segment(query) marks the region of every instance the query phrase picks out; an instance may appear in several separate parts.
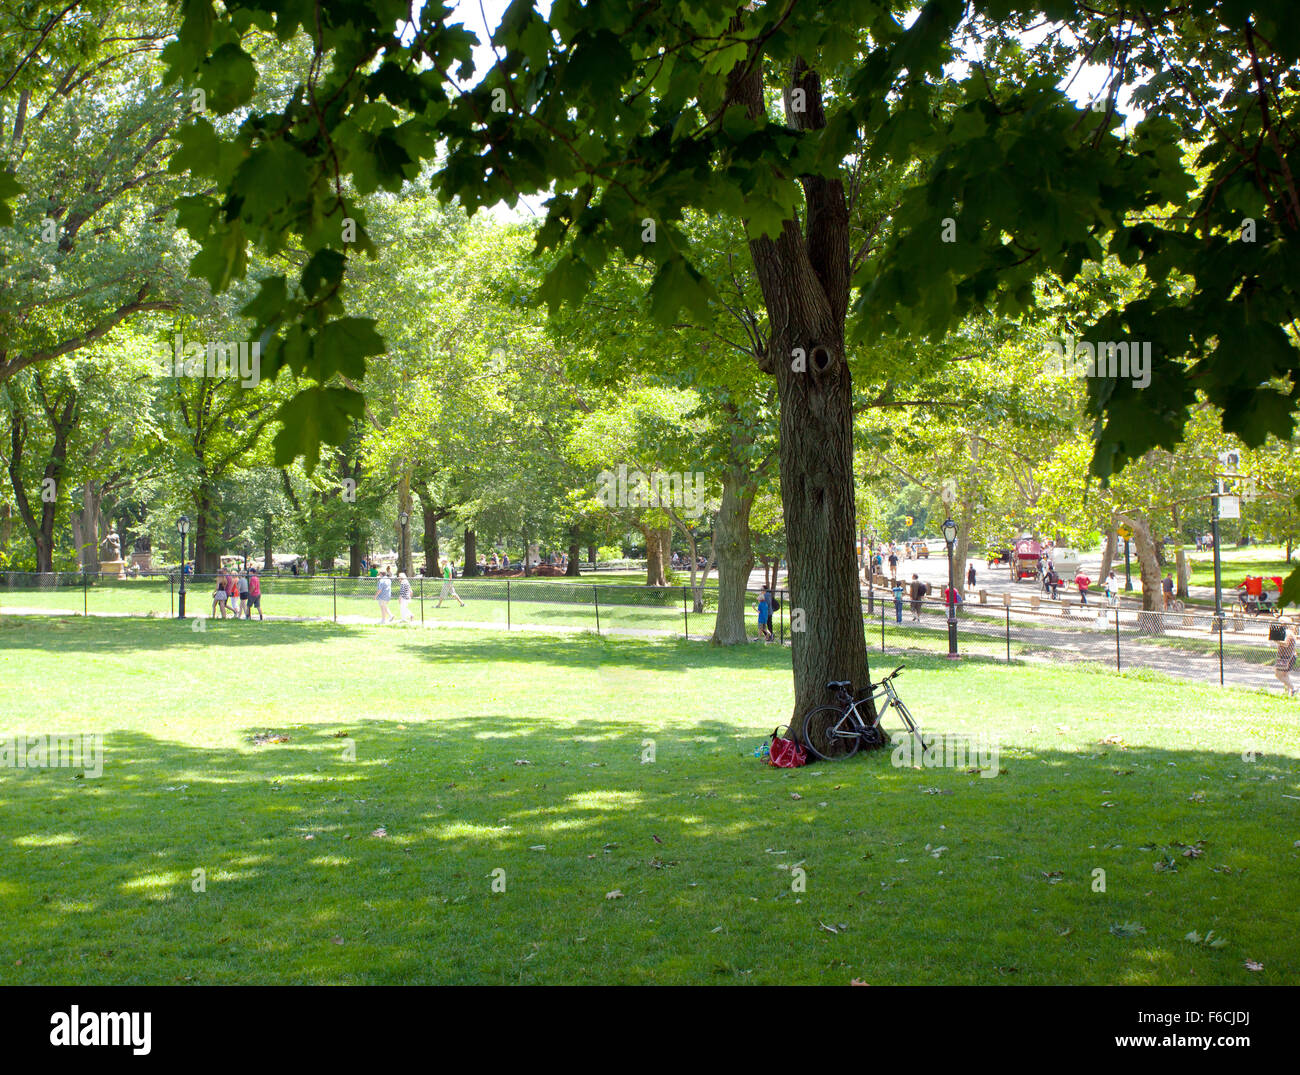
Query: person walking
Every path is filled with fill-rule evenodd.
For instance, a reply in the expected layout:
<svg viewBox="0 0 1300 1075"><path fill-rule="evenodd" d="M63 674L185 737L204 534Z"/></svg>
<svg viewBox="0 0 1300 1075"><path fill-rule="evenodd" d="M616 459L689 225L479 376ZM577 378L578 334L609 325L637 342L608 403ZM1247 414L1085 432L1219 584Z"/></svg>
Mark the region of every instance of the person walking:
<svg viewBox="0 0 1300 1075"><path fill-rule="evenodd" d="M239 599L239 610L236 618L248 618L249 582L247 572L238 576L237 582Z"/></svg>
<svg viewBox="0 0 1300 1075"><path fill-rule="evenodd" d="M226 597L224 576L218 572L215 578L215 587L212 598L212 609L210 615L213 619L215 617L220 609L222 619L226 618Z"/></svg>
<svg viewBox="0 0 1300 1075"><path fill-rule="evenodd" d="M968 565L967 578L967 586L969 590L973 590L976 585L977 574L973 563Z"/></svg>
<svg viewBox="0 0 1300 1075"><path fill-rule="evenodd" d="M383 573L378 576L376 597L381 613L381 625L391 622L393 618L389 610L389 603L391 599L391 585L392 581L388 573L389 569L385 568Z"/></svg>
<svg viewBox="0 0 1300 1075"><path fill-rule="evenodd" d="M251 611L253 607L257 608L260 620L264 619L261 606L261 591L260 580L256 568L249 571L248 586L248 618L251 619Z"/></svg>
<svg viewBox="0 0 1300 1075"><path fill-rule="evenodd" d="M1116 608L1118 603L1119 585L1115 571L1111 570L1107 578L1105 585L1106 594L1108 605L1112 608Z"/></svg>
<svg viewBox="0 0 1300 1075"><path fill-rule="evenodd" d="M1166 575L1162 582L1162 586L1164 601L1164 610L1168 610L1173 599L1174 585L1171 573Z"/></svg>
<svg viewBox="0 0 1300 1075"><path fill-rule="evenodd" d="M465 604L456 591L452 580L453 576L452 567L448 560L442 559L443 573L443 584L436 607L441 607L444 599L450 596L455 597L462 608Z"/></svg>
<svg viewBox="0 0 1300 1075"><path fill-rule="evenodd" d="M772 610L770 589L764 588L760 595L757 607L759 635L759 639L765 642L770 642L774 639L771 627Z"/></svg>
<svg viewBox="0 0 1300 1075"><path fill-rule="evenodd" d="M1294 627L1287 627L1277 645L1277 652L1275 660L1275 675L1281 684L1288 697L1294 697L1297 692L1296 686L1292 683L1291 674L1296 664L1296 655L1297 635Z"/></svg>
<svg viewBox="0 0 1300 1075"><path fill-rule="evenodd" d="M238 585L232 572L227 567L224 574L225 585L224 587L227 603L235 603L233 611L238 618L238 607L237 603L238 595Z"/></svg>
<svg viewBox="0 0 1300 1075"><path fill-rule="evenodd" d="M902 624L903 600L904 591L902 583L895 580L892 585L892 591L895 609L896 619L896 623Z"/></svg>
<svg viewBox="0 0 1300 1075"><path fill-rule="evenodd" d="M1075 585L1078 590L1082 607L1088 605L1087 596L1091 580L1087 575L1083 574L1081 567L1077 572L1074 581Z"/></svg>
<svg viewBox="0 0 1300 1075"><path fill-rule="evenodd" d="M896 553L891 548L891 551L888 562L889 562L891 575L891 580L896 580L897 576L897 568L899 559Z"/></svg>
<svg viewBox="0 0 1300 1075"><path fill-rule="evenodd" d="M404 572L399 572L397 577L399 585L399 605L400 617L403 622L410 622L414 618L409 607L412 594L412 588L409 580Z"/></svg>
<svg viewBox="0 0 1300 1075"><path fill-rule="evenodd" d="M925 583L921 582L915 572L912 577L910 594L911 598L910 607L912 621L919 622L921 618L922 602L926 592Z"/></svg>

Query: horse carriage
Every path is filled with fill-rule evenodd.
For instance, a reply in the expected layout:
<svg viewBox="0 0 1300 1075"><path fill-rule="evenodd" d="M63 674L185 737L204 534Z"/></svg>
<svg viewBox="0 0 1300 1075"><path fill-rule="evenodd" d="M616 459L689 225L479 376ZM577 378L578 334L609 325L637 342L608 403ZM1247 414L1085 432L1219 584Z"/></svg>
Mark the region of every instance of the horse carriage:
<svg viewBox="0 0 1300 1075"><path fill-rule="evenodd" d="M1030 538L1020 538L1014 544L1014 555L1011 566L1011 571L1013 578L1017 583L1026 578L1037 578L1039 574L1039 566L1042 555L1042 546L1037 540Z"/></svg>
<svg viewBox="0 0 1300 1075"><path fill-rule="evenodd" d="M988 568L991 569L997 566L1008 566L1013 562L1014 553L1011 548L989 549L987 560Z"/></svg>

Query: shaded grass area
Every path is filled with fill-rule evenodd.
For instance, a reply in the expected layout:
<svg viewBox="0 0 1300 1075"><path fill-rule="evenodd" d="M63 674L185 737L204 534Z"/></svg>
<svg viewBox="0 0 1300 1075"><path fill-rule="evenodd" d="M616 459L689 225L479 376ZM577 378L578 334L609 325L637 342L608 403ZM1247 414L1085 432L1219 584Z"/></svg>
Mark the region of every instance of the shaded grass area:
<svg viewBox="0 0 1300 1075"><path fill-rule="evenodd" d="M777 647L717 648L674 640L563 638L321 624L210 624L202 635L169 621L0 619L0 733L103 731L107 742L103 777L82 779L72 770L0 770L0 983L440 982L992 982L1193 983L1300 982L1294 911L1300 892L1298 708L1278 698L1075 668L1036 668L913 657L899 687L927 731L997 737L1001 775L991 779L961 769L895 767L887 753L787 772L764 769L751 753L790 706L789 655ZM1216 950L1183 939L1211 928L1230 943ZM289 736L287 742L252 742L269 731ZM205 892L193 891L194 870L206 871Z"/></svg>

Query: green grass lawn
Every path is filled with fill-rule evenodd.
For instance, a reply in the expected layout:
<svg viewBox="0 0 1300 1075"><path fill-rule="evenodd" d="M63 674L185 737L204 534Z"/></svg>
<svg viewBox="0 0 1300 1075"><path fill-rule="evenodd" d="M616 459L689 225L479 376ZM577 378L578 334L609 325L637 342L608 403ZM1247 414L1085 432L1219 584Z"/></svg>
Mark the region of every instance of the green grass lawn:
<svg viewBox="0 0 1300 1075"><path fill-rule="evenodd" d="M1296 566L1295 560L1289 563L1285 560L1285 549L1281 546L1250 546L1239 548L1226 548L1221 551L1220 558L1222 583L1225 595L1230 595L1237 585L1241 583L1247 575L1279 576L1285 578ZM1213 553L1189 552L1188 559L1192 572L1190 581L1192 585L1214 587Z"/></svg>
<svg viewBox="0 0 1300 1075"><path fill-rule="evenodd" d="M1295 911L1300 896L1300 706L1277 697L1088 669L913 658L899 687L927 731L994 736L1001 746L996 779L959 769L895 767L888 752L786 772L765 768L751 754L790 706L789 652L770 645L720 651L698 642L317 624L209 624L201 634L171 621L0 618L0 734L104 732L104 774L0 768L0 983L849 983L1300 983ZM1184 939L1212 930L1228 942L1217 948ZM194 870L206 871L205 892L193 891ZM270 731L289 740L253 742Z"/></svg>
<svg viewBox="0 0 1300 1075"><path fill-rule="evenodd" d="M491 622L502 625L596 628L598 613L600 627L676 631L707 637L713 630L716 613L716 587L709 587L704 613L696 614L688 601L684 618L682 586L653 591L626 579L578 579L510 580L508 600L506 580L498 579L457 579L454 586L465 602L463 607L450 597L438 608L441 580L423 580L423 614L427 620ZM102 580L84 589L73 575L66 576L76 584L47 589L0 589L0 613L6 608L26 608L53 611L126 614L136 616L169 616L175 613L177 595L166 579ZM269 577L263 580L262 608L265 615L314 618L353 617L379 618L374 579ZM188 587L187 610L191 615L212 615L212 582L205 580ZM420 581L413 579L412 613L417 621L421 616ZM389 608L398 615L396 592Z"/></svg>

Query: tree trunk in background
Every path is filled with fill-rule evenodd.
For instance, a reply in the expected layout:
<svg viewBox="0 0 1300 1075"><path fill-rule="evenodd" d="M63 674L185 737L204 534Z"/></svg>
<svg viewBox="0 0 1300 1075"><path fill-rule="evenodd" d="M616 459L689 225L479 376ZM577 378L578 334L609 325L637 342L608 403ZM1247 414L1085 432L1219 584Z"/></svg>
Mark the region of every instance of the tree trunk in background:
<svg viewBox="0 0 1300 1075"><path fill-rule="evenodd" d="M215 558L219 556L219 550L214 551L209 548L209 516L212 509L212 495L210 486L205 482L201 482L197 493L194 532L194 570L196 574L214 574L216 569Z"/></svg>
<svg viewBox="0 0 1300 1075"><path fill-rule="evenodd" d="M568 545L568 560L565 573L566 577L579 577L580 545L575 542Z"/></svg>
<svg viewBox="0 0 1300 1075"><path fill-rule="evenodd" d="M970 541L970 533L974 516L974 498L965 500L961 507L961 514L958 524L958 537L954 545L953 564L953 583L958 592L965 593L966 581L966 570Z"/></svg>
<svg viewBox="0 0 1300 1075"><path fill-rule="evenodd" d="M754 563L749 521L755 490L749 486L733 471L724 476L721 500L714 531L719 583L717 616L711 644L725 646L749 643L746 625L746 594L748 582Z"/></svg>
<svg viewBox="0 0 1300 1075"><path fill-rule="evenodd" d="M102 506L101 483L95 480L89 480L83 485L82 496L82 509L73 515L74 537L78 547L78 559L82 571L92 573L98 571L99 533L98 523Z"/></svg>
<svg viewBox="0 0 1300 1075"><path fill-rule="evenodd" d="M590 564L595 565L597 561L597 546L593 545L588 546L588 560Z"/></svg>
<svg viewBox="0 0 1300 1075"><path fill-rule="evenodd" d="M1112 567L1112 563L1117 553L1117 544L1118 540L1116 516L1112 517L1103 552L1099 576L1099 580L1103 585Z"/></svg>
<svg viewBox="0 0 1300 1075"><path fill-rule="evenodd" d="M263 571L272 571L274 564L273 537L273 526L271 514L266 514L263 518Z"/></svg>
<svg viewBox="0 0 1300 1075"><path fill-rule="evenodd" d="M802 620L803 630L791 630L794 697L788 733L798 739L806 711L834 700L825 683L843 679L861 688L869 681L869 670L855 554L856 505L853 466L852 384L844 342L850 287L849 215L842 182L817 175L800 176L804 194L803 227L794 217L785 221L777 235L752 238L748 243L770 325L765 368L775 375L780 408L780 482L785 528L790 614ZM805 131L825 127L820 77L796 57L785 97L787 123ZM746 59L735 66L728 86L753 120L763 116L766 108L761 63ZM802 90L802 108L792 108L791 91Z"/></svg>
<svg viewBox="0 0 1300 1075"><path fill-rule="evenodd" d="M1175 539L1178 543L1175 553L1175 591L1178 598L1188 599L1188 581L1190 577L1190 570L1184 548L1178 507L1174 504L1171 508Z"/></svg>
<svg viewBox="0 0 1300 1075"><path fill-rule="evenodd" d="M403 527L398 524L399 537L398 562L398 572L404 572L409 577L414 574L412 564L409 517L413 511L413 500L411 492L410 477L408 473L403 473L399 479L398 496L398 513L405 512L408 516L408 525Z"/></svg>
<svg viewBox="0 0 1300 1075"><path fill-rule="evenodd" d="M464 544L465 559L463 573L464 577L475 577L478 573L476 535L476 531L467 527L465 531Z"/></svg>
<svg viewBox="0 0 1300 1075"><path fill-rule="evenodd" d="M1142 607L1144 611L1155 611L1163 606L1160 569L1156 559L1154 541L1148 524L1142 517L1135 514L1120 516L1120 521L1128 524L1133 529L1133 539L1139 564L1143 590L1142 597Z"/></svg>
<svg viewBox="0 0 1300 1075"><path fill-rule="evenodd" d="M645 586L662 587L667 585L663 563L664 529L650 526L646 526L641 528L646 540L646 568L647 574Z"/></svg>

